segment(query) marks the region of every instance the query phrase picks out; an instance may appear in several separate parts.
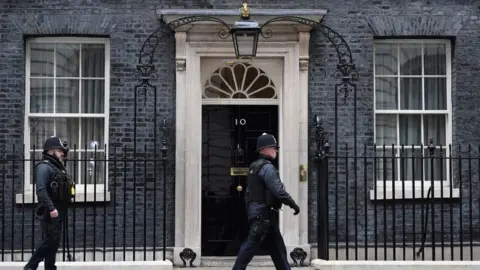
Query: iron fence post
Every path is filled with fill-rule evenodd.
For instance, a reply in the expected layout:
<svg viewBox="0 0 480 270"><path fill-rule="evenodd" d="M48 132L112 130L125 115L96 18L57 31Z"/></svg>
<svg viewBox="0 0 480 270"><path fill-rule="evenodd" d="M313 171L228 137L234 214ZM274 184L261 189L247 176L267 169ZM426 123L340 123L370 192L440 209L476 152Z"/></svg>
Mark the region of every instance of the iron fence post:
<svg viewBox="0 0 480 270"><path fill-rule="evenodd" d="M328 233L328 155L330 146L325 132L324 131L322 120L317 116L315 115L314 122L316 130L315 134L316 142L316 154L315 158L317 163L317 175L318 173L317 182L317 258L328 260L328 248L329 244Z"/></svg>
<svg viewBox="0 0 480 270"><path fill-rule="evenodd" d="M161 152L162 156L163 176L163 229L163 248L162 246L163 250L162 249L163 254L163 258L164 262L166 259L166 222L167 214L166 216L167 206L167 197L166 199L167 190L166 192L167 187L166 183L167 175L166 177L167 159L167 150L168 150L166 138L167 131L166 120L164 117L163 124L163 138Z"/></svg>

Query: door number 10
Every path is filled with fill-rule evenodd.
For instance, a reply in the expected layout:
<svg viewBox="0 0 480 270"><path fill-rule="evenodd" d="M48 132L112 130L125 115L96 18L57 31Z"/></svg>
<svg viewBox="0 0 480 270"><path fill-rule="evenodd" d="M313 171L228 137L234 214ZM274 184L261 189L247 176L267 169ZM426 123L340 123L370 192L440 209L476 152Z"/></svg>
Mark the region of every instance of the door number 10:
<svg viewBox="0 0 480 270"><path fill-rule="evenodd" d="M243 118L239 120L239 119L236 118L235 121L235 125L239 125L239 124L243 126L244 125L246 124L246 119Z"/></svg>

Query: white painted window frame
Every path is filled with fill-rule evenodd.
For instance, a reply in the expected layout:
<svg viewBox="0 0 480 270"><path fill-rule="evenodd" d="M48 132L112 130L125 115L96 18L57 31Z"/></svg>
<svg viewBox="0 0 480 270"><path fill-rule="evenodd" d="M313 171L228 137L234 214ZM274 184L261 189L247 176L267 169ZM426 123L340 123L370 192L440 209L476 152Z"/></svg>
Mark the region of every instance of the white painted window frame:
<svg viewBox="0 0 480 270"><path fill-rule="evenodd" d="M448 147L452 144L452 61L451 57L452 53L451 41L446 39L381 39L383 40L374 41L373 66L374 124L374 140L376 144L376 118L377 114L393 114L397 115L397 133L396 156L398 157L401 149L399 132L398 117L399 114L439 114L446 115L446 123L445 127L446 131L446 145L442 146L444 151L445 157L449 157ZM420 78L431 77L437 77L446 78L447 98L446 96L447 110L377 110L376 107L376 77L390 77L394 78L409 77L416 77ZM399 43L404 44L421 43L425 44L438 43L446 44L446 75L423 75L424 63L423 58L424 52L422 46L422 75L384 75L377 76L375 68L375 50L378 43L384 44L387 43L395 44ZM419 181L405 180L405 189L412 191L415 185L415 193L421 190L423 185L425 195L431 184L431 180ZM442 180L434 179L435 189L441 186L445 188L454 188L450 186L450 170L447 159L446 174ZM396 172L395 190L401 190L403 184L400 176L400 160L397 160L397 168L399 168ZM373 179L376 181L377 193L382 196L384 181ZM391 155L392 146L385 145L385 155ZM391 180L386 182L386 188L390 191L394 188ZM382 150L384 145L376 145L377 150ZM403 193L396 193L396 198L401 198ZM397 61L398 73L400 69L400 61ZM424 149L428 149L428 142L424 143ZM422 122L422 132L421 137L423 141L423 119ZM411 149L411 146L405 146L405 150ZM415 146L414 149L420 149L421 146ZM422 85L422 93L425 89L423 83ZM439 146L436 144L436 150L439 150ZM449 197L451 194L445 194L445 197ZM436 198L440 194L435 194ZM400 95L397 96L400 100Z"/></svg>
<svg viewBox="0 0 480 270"><path fill-rule="evenodd" d="M107 38L79 37L39 37L26 40L25 69L25 103L24 126L24 143L25 147L24 151L26 160L30 160L30 130L29 117L49 117L95 118L99 118L104 119L104 141L107 145L104 150L97 150L97 153L104 153L108 157L109 125L110 93L110 40ZM104 95L104 114L80 113L46 113L30 113L30 100L31 48L31 43L47 43L98 44L105 44L105 60ZM76 184L77 197L82 199L82 193L97 194L103 194L108 188L108 161L105 164L105 172L106 178L104 184ZM24 165L25 170L24 179L24 192L33 192L33 184L30 183L30 175L33 165L31 161L27 161ZM93 152L96 150L91 150L85 149L86 152ZM99 196L98 200L107 200L107 198L100 198ZM75 80L83 77L74 77ZM73 144L68 146L73 149ZM92 200L89 195L88 201ZM37 149L36 152L42 152ZM71 174L74 172L68 172Z"/></svg>

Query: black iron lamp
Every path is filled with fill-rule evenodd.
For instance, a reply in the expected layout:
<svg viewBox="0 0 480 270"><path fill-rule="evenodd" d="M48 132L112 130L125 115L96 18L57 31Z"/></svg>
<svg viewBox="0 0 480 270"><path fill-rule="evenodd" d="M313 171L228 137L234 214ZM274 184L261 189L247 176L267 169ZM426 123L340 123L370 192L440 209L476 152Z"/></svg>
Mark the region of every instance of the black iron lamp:
<svg viewBox="0 0 480 270"><path fill-rule="evenodd" d="M250 59L255 57L257 52L258 38L261 31L261 27L259 25L256 21L250 19L251 11L247 4L248 3L243 3L243 7L240 8L241 14L241 19L236 22L233 27L230 31L231 34L236 56L239 59L245 58Z"/></svg>

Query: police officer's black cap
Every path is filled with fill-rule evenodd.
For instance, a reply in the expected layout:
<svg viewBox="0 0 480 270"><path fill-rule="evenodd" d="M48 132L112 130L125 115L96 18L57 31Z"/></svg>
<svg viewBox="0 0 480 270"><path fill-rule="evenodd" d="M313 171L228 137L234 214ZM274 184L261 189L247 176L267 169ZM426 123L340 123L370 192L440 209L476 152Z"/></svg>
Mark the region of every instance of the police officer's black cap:
<svg viewBox="0 0 480 270"><path fill-rule="evenodd" d="M256 150L257 152L264 148L271 147L279 148L277 141L273 135L265 133L264 133L258 137L257 140L257 145Z"/></svg>
<svg viewBox="0 0 480 270"><path fill-rule="evenodd" d="M65 151L67 149L63 144L60 138L58 137L51 137L45 140L43 147L44 153L51 149L60 149Z"/></svg>

